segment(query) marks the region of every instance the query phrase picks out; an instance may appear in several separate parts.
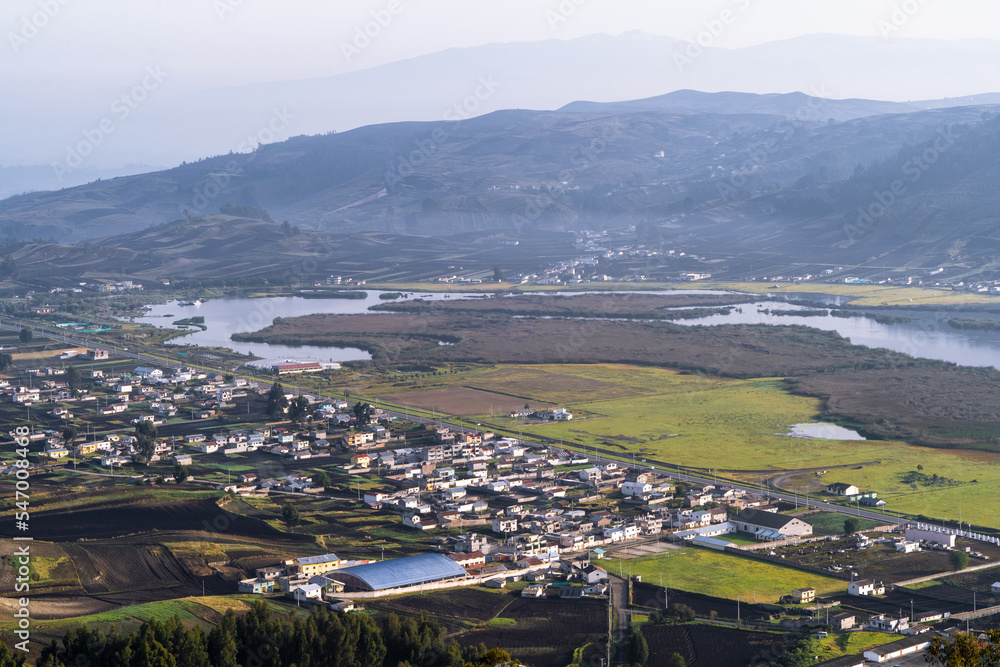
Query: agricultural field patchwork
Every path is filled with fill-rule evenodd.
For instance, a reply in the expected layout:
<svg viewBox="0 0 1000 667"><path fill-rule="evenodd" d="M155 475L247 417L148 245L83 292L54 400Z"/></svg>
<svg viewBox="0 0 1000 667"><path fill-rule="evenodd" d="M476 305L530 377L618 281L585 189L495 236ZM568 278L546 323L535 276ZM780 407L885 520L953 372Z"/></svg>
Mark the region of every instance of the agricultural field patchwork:
<svg viewBox="0 0 1000 667"><path fill-rule="evenodd" d="M832 568L842 574L854 571L861 578L879 579L888 582L898 582L947 572L952 569L948 552L939 550L924 550L908 554L897 552L893 544L876 544L857 550L857 540L851 536L839 539L818 541L798 545L774 548L774 553L792 566L801 565L825 569ZM969 547L973 550L983 552L992 562L1000 557L1000 548L986 543L959 538L957 544L959 548ZM984 561L973 559L970 563L981 565ZM870 534L876 540L879 534Z"/></svg>
<svg viewBox="0 0 1000 667"><path fill-rule="evenodd" d="M642 625L642 631L650 648L650 659L646 664L652 667L667 667L674 652L680 654L688 667L718 667L722 665L746 665L769 664L769 660L776 658L794 646L794 639L786 635L704 625L685 625L668 626Z"/></svg>
<svg viewBox="0 0 1000 667"><path fill-rule="evenodd" d="M497 621L464 633L455 638L463 645L474 646L482 643L488 646L498 646L508 651L515 657L535 667L563 667L571 662L575 649L600 642L602 636L606 637L608 629L608 614L606 601L567 601L556 599L529 599L514 597L513 601L496 617Z"/></svg>
<svg viewBox="0 0 1000 667"><path fill-rule="evenodd" d="M887 510L957 519L961 509L965 521L1000 528L1000 454L919 447L896 441L843 441L786 437L789 425L814 421L821 408L819 400L790 394L782 379L732 380L647 367L612 364L515 365L465 371L413 381L414 391L400 392L399 387L372 386L372 395L403 397L412 405L425 387L474 387L483 391L517 394L522 399L565 407L578 416L571 421L541 424L481 414L464 416L470 425L481 423L499 431L562 442L579 449L595 448L613 452L622 459L642 458L708 470L712 461L732 472L729 476L753 484L782 470L821 469L788 478L781 486L789 491L816 494L833 482L848 482L877 493L887 502Z"/></svg>
<svg viewBox="0 0 1000 667"><path fill-rule="evenodd" d="M502 648L528 664L540 667L563 667L572 661L575 649L597 645L608 630L607 601L592 600L530 599L521 598L519 592L523 585L516 584L506 590L494 590L474 587L367 601L365 607L378 615L393 613L403 616L418 616L428 614L451 629L456 640L464 646L475 646L481 643Z"/></svg>

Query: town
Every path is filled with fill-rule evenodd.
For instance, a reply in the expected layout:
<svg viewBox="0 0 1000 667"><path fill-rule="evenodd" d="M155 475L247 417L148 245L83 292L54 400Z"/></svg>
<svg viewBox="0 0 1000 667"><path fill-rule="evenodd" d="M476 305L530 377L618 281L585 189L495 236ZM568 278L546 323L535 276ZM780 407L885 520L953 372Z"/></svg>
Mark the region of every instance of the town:
<svg viewBox="0 0 1000 667"><path fill-rule="evenodd" d="M287 525L295 526L297 498L337 497L426 539L416 553L392 556L352 547L348 559L332 553L298 556L239 570L230 579L233 593L285 598L298 607L319 605L345 613L385 597L476 587L514 591L525 599L601 600L625 613L631 606L614 598L616 580L633 588L645 584L624 570L634 557L670 556L679 550L694 549L782 564L813 573L839 585L787 587L767 612L774 618L821 626L816 638L832 632L864 632L906 636L865 651L864 657L879 662L928 648L936 622L959 623L994 612L987 597L974 609L926 600L908 614L887 610L906 595L903 560L882 568L876 553L905 557L937 552L981 560L987 568L1000 554L996 536L892 519L850 525L852 508L882 509L886 504L876 493L846 482L831 482L811 501L740 483L711 481L681 471L513 436L352 400L284 389L281 381L340 368L335 364L284 362L257 368L270 380L167 364L133 365L97 347L78 357L85 370L72 365L25 367L0 385L11 406L43 416L52 428L34 430L28 437L38 451L37 469L104 475L155 488L201 485L233 498L270 499L288 509ZM520 424L572 423L576 415L565 407L525 408L506 414ZM819 518L839 517L844 525L814 533ZM241 415L263 412L269 417L250 427ZM228 472L250 461L255 472ZM0 470L2 477L14 474L14 466ZM87 424L85 433L70 424ZM991 590L1000 596L1000 581Z"/></svg>

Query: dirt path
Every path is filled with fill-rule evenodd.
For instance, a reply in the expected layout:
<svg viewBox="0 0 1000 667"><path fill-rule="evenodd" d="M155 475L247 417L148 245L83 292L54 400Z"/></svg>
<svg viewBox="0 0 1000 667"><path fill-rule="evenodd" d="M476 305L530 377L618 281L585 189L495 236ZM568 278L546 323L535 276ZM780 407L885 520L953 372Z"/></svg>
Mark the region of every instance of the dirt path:
<svg viewBox="0 0 1000 667"><path fill-rule="evenodd" d="M617 620L614 640L617 647L617 663L624 665L628 664L628 657L624 652L625 641L631 622L631 613L628 602L628 585L627 580L609 573L609 584L612 589L612 599Z"/></svg>

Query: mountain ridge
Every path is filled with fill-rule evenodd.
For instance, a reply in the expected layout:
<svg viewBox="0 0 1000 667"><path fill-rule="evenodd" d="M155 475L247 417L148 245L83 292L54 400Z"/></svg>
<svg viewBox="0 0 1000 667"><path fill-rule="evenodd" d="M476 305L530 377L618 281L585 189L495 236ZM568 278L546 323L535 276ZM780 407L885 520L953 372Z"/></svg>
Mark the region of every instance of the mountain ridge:
<svg viewBox="0 0 1000 667"><path fill-rule="evenodd" d="M673 90L740 90L753 93L811 91L822 97L915 100L962 96L981 92L982 82L996 79L1000 42L963 40L952 42L815 35L731 50L711 46L681 71L673 60L687 42L659 35L641 39L627 36L592 35L571 40L556 39L451 49L407 60L328 77L211 89L175 97L168 96L170 79L126 122L121 122L85 163L103 169L129 163L175 164L233 150L267 126L276 109L295 116L278 138L352 129L366 125L403 120L440 120L457 104L468 117L508 108L557 109L575 100L590 99L600 102L645 98ZM66 160L66 148L80 141L81 133L107 113L108 93L76 98L71 106L55 102L44 108L44 123L29 99L14 99L0 109L0 122L20 130L0 137L0 152L8 163L49 164ZM490 92L479 88L482 77L497 82Z"/></svg>
<svg viewBox="0 0 1000 667"><path fill-rule="evenodd" d="M757 266L786 267L793 263L863 265L888 256L898 266L955 262L986 267L1000 251L993 239L994 207L1000 205L992 180L1000 156L995 106L947 107L832 120L823 112L808 120L777 113L749 113L756 108L778 110L811 98L800 96L742 96L736 113L674 113L657 109L569 111L505 110L461 121L401 122L369 126L342 133L297 137L243 154L220 155L159 172L118 178L60 191L23 195L0 202L0 236L10 240L53 237L64 243L90 241L139 232L151 226L213 215L227 205L267 210L274 219L327 235L383 234L444 239L466 234L512 238L594 230L636 228L638 237L729 263L743 254ZM687 93L678 96L701 108L734 107L728 95ZM901 182L885 215L876 206L871 214L878 222L857 221L897 181ZM910 180L914 159L933 149L936 160ZM934 146L943 133L958 133L945 151ZM868 111L887 109L875 101Z"/></svg>

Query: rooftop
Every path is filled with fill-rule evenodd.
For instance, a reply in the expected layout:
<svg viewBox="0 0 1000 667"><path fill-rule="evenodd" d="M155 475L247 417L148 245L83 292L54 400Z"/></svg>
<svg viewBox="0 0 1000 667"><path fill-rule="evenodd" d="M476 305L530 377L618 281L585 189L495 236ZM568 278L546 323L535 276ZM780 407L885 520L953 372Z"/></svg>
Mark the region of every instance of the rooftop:
<svg viewBox="0 0 1000 667"><path fill-rule="evenodd" d="M916 646L918 647L924 644L929 644L931 640L929 637L917 635L898 640L881 646L869 649L865 652L884 656L900 650L904 650Z"/></svg>
<svg viewBox="0 0 1000 667"><path fill-rule="evenodd" d="M780 529L795 519L795 517L757 510L749 509L742 511L731 520L734 522L742 522L773 529Z"/></svg>
<svg viewBox="0 0 1000 667"><path fill-rule="evenodd" d="M362 581L372 590L383 590L414 585L454 577L465 577L467 571L444 554L428 553L413 556L346 568L338 571L338 577L345 577L349 575Z"/></svg>
<svg viewBox="0 0 1000 667"><path fill-rule="evenodd" d="M327 563L339 563L340 559L333 553L319 556L314 556L298 558L295 562L300 565L311 565Z"/></svg>

